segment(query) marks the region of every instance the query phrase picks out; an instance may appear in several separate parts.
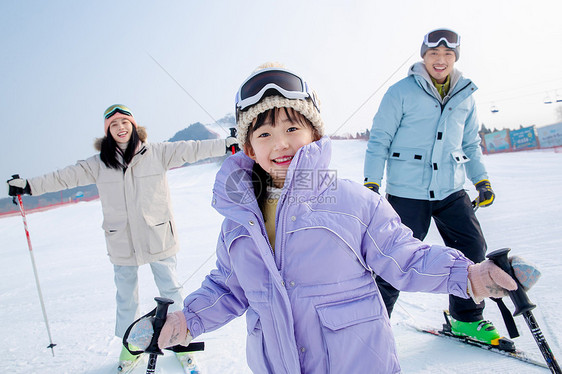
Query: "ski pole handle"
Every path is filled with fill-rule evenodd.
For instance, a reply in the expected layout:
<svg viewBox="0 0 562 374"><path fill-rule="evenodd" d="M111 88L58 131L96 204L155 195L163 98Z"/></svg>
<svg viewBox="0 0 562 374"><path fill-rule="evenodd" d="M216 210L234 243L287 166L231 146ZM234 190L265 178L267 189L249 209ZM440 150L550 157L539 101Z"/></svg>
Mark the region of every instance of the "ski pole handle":
<svg viewBox="0 0 562 374"><path fill-rule="evenodd" d="M542 332L531 311L537 306L530 302L525 291L514 274L513 269L508 259L507 254L510 250L509 248L503 248L490 253L486 256L508 274L517 282L518 288L514 291L509 291L509 295L515 306L514 316L522 314L546 362L548 367L553 374L562 374L562 372Z"/></svg>
<svg viewBox="0 0 562 374"><path fill-rule="evenodd" d="M471 205L472 203L472 208L475 213L478 210L479 206L479 196L478 196L472 201Z"/></svg>
<svg viewBox="0 0 562 374"><path fill-rule="evenodd" d="M229 127L230 132L230 136L232 137L236 137L237 135L237 131L235 127L231 127L230 129ZM239 146L236 144L231 146L231 150L232 154L234 154L240 150Z"/></svg>
<svg viewBox="0 0 562 374"><path fill-rule="evenodd" d="M145 351L146 353L159 355L163 354L162 350L158 347L158 339L162 328L166 320L167 313L169 305L173 304L175 302L173 300L166 298L159 297L155 297L155 300L157 303L156 313L154 319L153 327L154 331L153 336L151 342L149 346Z"/></svg>
<svg viewBox="0 0 562 374"><path fill-rule="evenodd" d="M14 205L18 205L17 201L16 196L13 196L16 194L15 189L16 191L16 187L9 185L9 195L12 196L12 201ZM18 179L20 178L19 174L14 174L13 176L12 174L12 179Z"/></svg>
<svg viewBox="0 0 562 374"><path fill-rule="evenodd" d="M529 299L525 291L516 277L507 255L511 248L502 248L494 251L485 256L494 262L494 263L508 274L516 281L518 288L514 291L509 291L509 295L515 307L515 311L512 315L517 316L533 309L536 307Z"/></svg>

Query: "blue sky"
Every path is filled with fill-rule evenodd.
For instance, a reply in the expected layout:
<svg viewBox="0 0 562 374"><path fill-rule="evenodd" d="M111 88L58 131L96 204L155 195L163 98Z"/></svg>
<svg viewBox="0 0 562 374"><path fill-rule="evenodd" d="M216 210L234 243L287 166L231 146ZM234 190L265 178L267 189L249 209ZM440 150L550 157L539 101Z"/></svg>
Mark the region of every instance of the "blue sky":
<svg viewBox="0 0 562 374"><path fill-rule="evenodd" d="M0 175L7 179L13 173L31 177L61 168L94 154L93 141L103 133L103 110L113 103L124 103L132 109L138 122L147 128L150 142L164 141L193 122L212 123L232 111L234 95L238 86L255 67L266 61L278 61L304 76L317 92L322 104L322 114L329 133L357 132L368 128L387 87L404 77L409 66L420 59L419 50L424 33L438 27L451 27L462 35L461 56L456 66L480 87L475 95L481 120L489 127L541 126L560 121L553 105L542 104L546 97L562 96L561 48L562 30L559 21L562 5L558 0L528 2L519 0L491 1L447 1L411 0L396 2L366 0L348 1L323 0L247 1L228 0L192 1L90 1L52 0L47 1L4 1L0 3L0 69L2 76L0 87ZM501 110L495 115L489 111L493 104ZM5 187L0 196L8 196Z"/></svg>

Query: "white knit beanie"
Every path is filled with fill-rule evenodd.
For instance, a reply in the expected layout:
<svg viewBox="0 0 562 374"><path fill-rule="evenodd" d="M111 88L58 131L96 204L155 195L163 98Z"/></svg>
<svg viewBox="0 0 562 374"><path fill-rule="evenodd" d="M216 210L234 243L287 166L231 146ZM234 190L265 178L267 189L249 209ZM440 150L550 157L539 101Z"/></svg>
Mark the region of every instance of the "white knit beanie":
<svg viewBox="0 0 562 374"><path fill-rule="evenodd" d="M266 96L256 104L243 111L239 111L237 121L237 137L241 145L246 143L249 127L257 116L273 108L291 108L298 112L310 121L312 125L317 131L320 136L324 136L324 125L319 111L315 106L313 102L310 98L304 99L288 99L280 95ZM258 67L254 72L271 67L285 68L281 65L276 63L267 63ZM319 106L319 101L313 90L313 95L315 95L316 105Z"/></svg>

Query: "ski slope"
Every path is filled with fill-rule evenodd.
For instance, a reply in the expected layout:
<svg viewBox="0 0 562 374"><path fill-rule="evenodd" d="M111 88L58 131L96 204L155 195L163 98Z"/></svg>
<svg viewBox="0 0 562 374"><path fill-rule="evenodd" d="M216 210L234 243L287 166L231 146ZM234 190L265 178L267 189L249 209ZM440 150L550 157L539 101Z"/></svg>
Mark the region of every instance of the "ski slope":
<svg viewBox="0 0 562 374"><path fill-rule="evenodd" d="M0 370L9 373L77 373L98 374L115 373L120 344L113 334L115 315L113 269L106 255L104 236L101 229L102 215L99 201L91 201L28 215L27 219L53 340L56 345L54 358L46 347L49 342L40 306L21 217L17 216L0 219ZM490 250L508 247L541 269L543 276L528 294L537 307L533 312L550 346L560 362L562 358L562 293L560 271L562 249L562 154L548 150L492 155L484 157L497 198L493 206L477 210ZM442 322L442 309L447 306L447 296L421 293L402 293L391 320L404 373L549 373L547 370L474 348L414 331L407 323L439 327ZM214 249L222 218L210 207L211 191L218 164L204 164L173 170L168 173L181 250L178 256L178 275L187 292L194 290L214 264ZM206 350L195 355L205 373L250 373L245 360L245 318L239 318L217 331L200 337L206 344ZM365 141L333 141L332 169L338 169L338 176L362 182ZM148 266L143 266L139 272L141 310L144 314L156 306L152 298L158 295ZM514 339L518 347L542 359L530 332L521 316L515 319L522 337ZM489 301L485 314L501 332L507 334L495 303ZM167 355L158 361L161 373L176 373L178 367L173 356ZM433 226L426 242L442 243ZM145 366L137 369L137 374L146 372ZM471 197L476 191L467 184ZM506 304L513 310L511 302L507 299Z"/></svg>

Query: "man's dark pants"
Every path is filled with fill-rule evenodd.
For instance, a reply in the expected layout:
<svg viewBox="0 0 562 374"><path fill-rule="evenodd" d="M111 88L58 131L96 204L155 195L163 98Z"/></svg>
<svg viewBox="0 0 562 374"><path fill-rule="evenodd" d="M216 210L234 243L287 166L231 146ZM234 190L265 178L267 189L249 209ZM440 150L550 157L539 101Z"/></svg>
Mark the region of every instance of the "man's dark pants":
<svg viewBox="0 0 562 374"><path fill-rule="evenodd" d="M457 249L474 262L485 261L486 245L480 225L476 217L469 197L463 189L450 195L443 200L435 201L411 199L388 195L387 199L400 217L403 223L413 231L413 236L421 240L425 238L428 232L432 216L446 246ZM476 305L472 299L465 299L449 294L449 310L453 318L466 322L473 322L483 319L484 302ZM399 295L399 291L383 279L377 276L376 280L384 300L389 316Z"/></svg>

